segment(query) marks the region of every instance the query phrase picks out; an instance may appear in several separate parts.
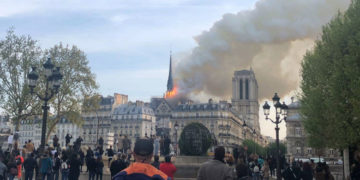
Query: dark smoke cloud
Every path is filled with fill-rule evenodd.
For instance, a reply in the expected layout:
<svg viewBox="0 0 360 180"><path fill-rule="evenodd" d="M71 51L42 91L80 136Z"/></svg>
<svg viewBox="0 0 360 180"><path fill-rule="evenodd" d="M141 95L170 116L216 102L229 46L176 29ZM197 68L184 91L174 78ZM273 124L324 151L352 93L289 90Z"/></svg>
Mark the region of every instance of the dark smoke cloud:
<svg viewBox="0 0 360 180"><path fill-rule="evenodd" d="M259 86L259 99L272 97L274 91L284 95L298 88L299 82L299 72L301 59L305 52L312 47L316 38L320 36L322 26L328 22L339 10L342 11L348 7L350 0L259 0L253 10L246 11L242 11L236 14L225 14L222 19L215 23L211 28L195 38L198 46L192 50L190 55L182 59L177 63L175 76L182 92L191 96L205 95L211 97L215 96L227 99L231 98L231 79L235 70L248 69L252 67L256 75Z"/></svg>

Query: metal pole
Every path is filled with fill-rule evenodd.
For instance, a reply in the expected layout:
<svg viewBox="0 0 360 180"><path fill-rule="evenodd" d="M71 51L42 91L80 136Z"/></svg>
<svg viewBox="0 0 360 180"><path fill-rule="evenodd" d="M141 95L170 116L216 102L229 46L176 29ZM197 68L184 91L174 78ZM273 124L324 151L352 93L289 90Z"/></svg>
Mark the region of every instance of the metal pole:
<svg viewBox="0 0 360 180"><path fill-rule="evenodd" d="M277 169L277 173L276 171L277 176L277 180L281 180L281 176L280 163L279 145L279 130L280 128L278 127L279 121L279 117L276 117L276 129L275 127L276 133L276 153Z"/></svg>
<svg viewBox="0 0 360 180"><path fill-rule="evenodd" d="M45 152L45 141L47 121L48 110L49 108L47 104L49 99L48 94L48 79L46 82L45 97L43 98L44 102L44 105L42 107L43 111L42 128L41 135L40 152L43 153Z"/></svg>
<svg viewBox="0 0 360 180"><path fill-rule="evenodd" d="M40 148L41 152L44 152L45 150L45 142L46 130L47 116L48 112L47 114L49 108L47 104L47 100L44 100L44 105L42 106L43 112L42 126L41 137L41 143Z"/></svg>

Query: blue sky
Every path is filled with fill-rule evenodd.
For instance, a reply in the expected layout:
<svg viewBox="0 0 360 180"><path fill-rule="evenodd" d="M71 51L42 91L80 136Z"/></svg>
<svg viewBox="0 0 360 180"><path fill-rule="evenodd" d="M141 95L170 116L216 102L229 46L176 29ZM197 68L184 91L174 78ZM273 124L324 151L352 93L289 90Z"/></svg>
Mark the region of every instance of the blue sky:
<svg viewBox="0 0 360 180"><path fill-rule="evenodd" d="M17 34L28 34L38 41L42 48L48 48L59 42L71 45L76 45L86 53L93 71L100 86L99 92L104 95L111 95L115 92L129 95L130 100L149 100L151 96L160 96L165 92L168 71L169 52L171 48L175 59L182 54L190 52L196 45L193 38L209 28L226 13L234 13L254 7L255 0L225 0L221 1L209 0L112 0L105 1L73 0L57 0L53 1L37 0L0 0L0 34L2 38L10 27L14 27Z"/></svg>

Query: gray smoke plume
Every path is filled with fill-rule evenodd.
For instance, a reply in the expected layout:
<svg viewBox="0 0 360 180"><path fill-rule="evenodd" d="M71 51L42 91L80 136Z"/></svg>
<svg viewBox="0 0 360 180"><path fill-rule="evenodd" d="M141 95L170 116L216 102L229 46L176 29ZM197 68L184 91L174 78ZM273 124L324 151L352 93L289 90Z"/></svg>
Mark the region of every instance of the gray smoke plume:
<svg viewBox="0 0 360 180"><path fill-rule="evenodd" d="M314 40L320 37L322 26L329 22L334 15L339 11L345 10L350 3L350 0L261 0L256 3L254 9L246 11L242 11L236 14L226 14L207 31L196 37L197 47L193 49L190 55L182 59L177 63L175 76L181 92L189 95L193 97L198 95L205 94L211 97L216 96L220 98L231 99L231 79L235 70L249 69L251 66L254 71L259 84L259 98L271 98L274 92L284 95L298 88L300 79L300 63L305 52L313 47Z"/></svg>

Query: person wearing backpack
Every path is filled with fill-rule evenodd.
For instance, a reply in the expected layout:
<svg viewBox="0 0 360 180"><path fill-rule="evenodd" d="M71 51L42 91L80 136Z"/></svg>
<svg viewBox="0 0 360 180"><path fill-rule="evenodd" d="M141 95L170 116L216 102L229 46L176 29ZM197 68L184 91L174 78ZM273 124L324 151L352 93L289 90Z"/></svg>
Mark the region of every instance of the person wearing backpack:
<svg viewBox="0 0 360 180"><path fill-rule="evenodd" d="M25 176L25 180L31 180L33 179L34 171L37 167L36 168L37 164L37 163L35 159L34 158L34 154L32 153L30 153L28 158L24 161Z"/></svg>
<svg viewBox="0 0 360 180"><path fill-rule="evenodd" d="M70 169L69 163L66 158L63 158L61 165L61 168L62 180L67 180L68 178L69 173Z"/></svg>
<svg viewBox="0 0 360 180"><path fill-rule="evenodd" d="M19 151L17 151L16 154L17 156L15 157L16 161L16 163L18 171L18 179L21 179L22 173L22 165L24 162L24 160L22 156L21 156Z"/></svg>
<svg viewBox="0 0 360 180"><path fill-rule="evenodd" d="M18 171L15 159L15 157L11 155L10 156L8 163L7 162L8 176L9 180L13 180L15 176L19 175L18 174Z"/></svg>
<svg viewBox="0 0 360 180"><path fill-rule="evenodd" d="M42 180L46 180L45 179L47 176L47 180L50 180L51 179L52 169L52 163L53 165L51 158L49 154L49 152L45 152L45 153L41 159L40 162L40 171L42 178Z"/></svg>
<svg viewBox="0 0 360 180"><path fill-rule="evenodd" d="M255 161L252 169L253 171L253 180L260 180L260 169L259 165L257 161Z"/></svg>
<svg viewBox="0 0 360 180"><path fill-rule="evenodd" d="M54 156L53 166L53 170L54 180L58 180L59 178L59 172L61 165L61 161L59 157L58 156L58 152L56 152Z"/></svg>

